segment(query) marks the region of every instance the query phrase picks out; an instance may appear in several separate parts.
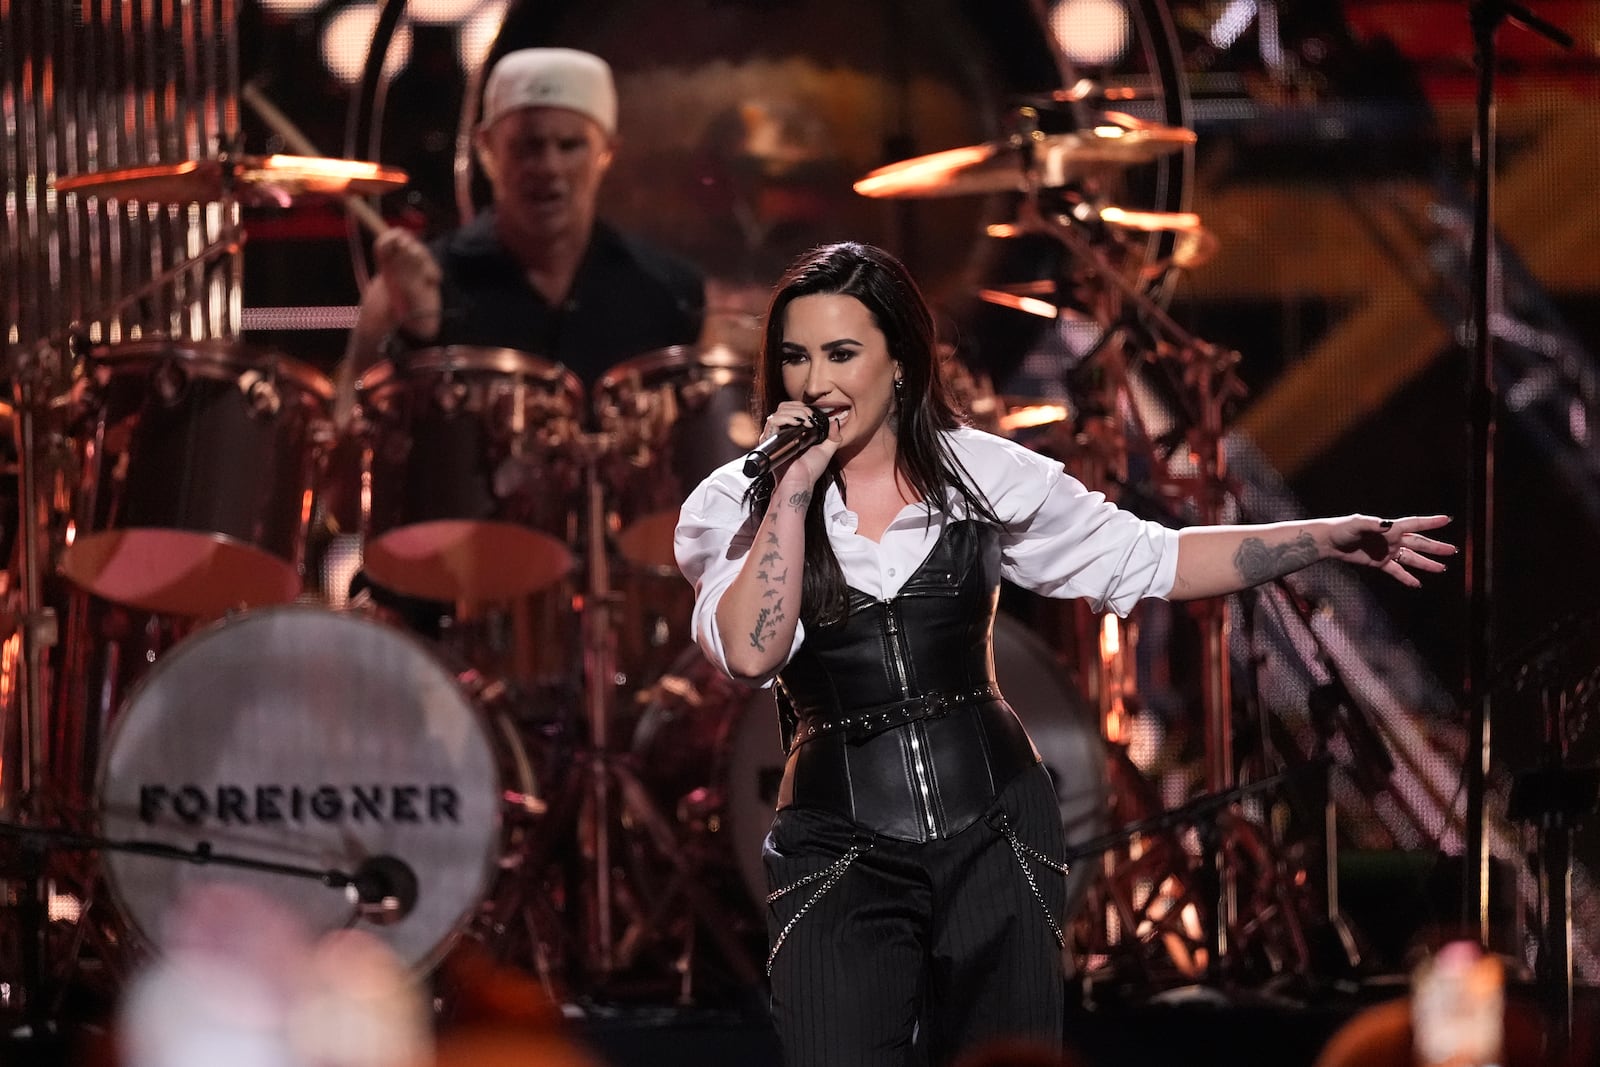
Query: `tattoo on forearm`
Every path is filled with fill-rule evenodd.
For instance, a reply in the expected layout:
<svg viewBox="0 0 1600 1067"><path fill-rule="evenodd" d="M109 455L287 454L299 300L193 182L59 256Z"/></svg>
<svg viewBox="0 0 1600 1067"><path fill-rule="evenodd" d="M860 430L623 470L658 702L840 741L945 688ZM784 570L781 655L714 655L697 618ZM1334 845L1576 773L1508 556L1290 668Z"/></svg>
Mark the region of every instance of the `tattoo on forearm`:
<svg viewBox="0 0 1600 1067"><path fill-rule="evenodd" d="M753 648L761 652L767 651L766 643L776 637L778 625L784 620L782 595L788 572L787 565L782 573L772 573L775 565L783 562L778 535L769 531L765 542L770 546L757 560L758 568L755 578L766 585L760 594L763 600L777 598L771 605L761 607L758 611L749 639Z"/></svg>
<svg viewBox="0 0 1600 1067"><path fill-rule="evenodd" d="M768 568L772 564L782 562L782 557L778 548L779 540L775 533L769 532L766 537L767 543L772 546L757 559L758 570L755 577L760 581L765 582L772 581Z"/></svg>
<svg viewBox="0 0 1600 1067"><path fill-rule="evenodd" d="M1314 539L1307 533L1301 533L1298 537L1285 543L1269 546L1259 537L1248 537L1240 543L1233 561L1237 572L1243 580L1252 585L1295 571L1317 560L1318 553Z"/></svg>
<svg viewBox="0 0 1600 1067"><path fill-rule="evenodd" d="M754 627L750 635L752 647L761 652L766 652L766 642L772 640L776 635L778 625L784 620L782 598L770 607L763 607L759 610Z"/></svg>
<svg viewBox="0 0 1600 1067"><path fill-rule="evenodd" d="M798 511L805 511L809 505L812 498L812 491L808 489L792 494L788 500L788 505Z"/></svg>

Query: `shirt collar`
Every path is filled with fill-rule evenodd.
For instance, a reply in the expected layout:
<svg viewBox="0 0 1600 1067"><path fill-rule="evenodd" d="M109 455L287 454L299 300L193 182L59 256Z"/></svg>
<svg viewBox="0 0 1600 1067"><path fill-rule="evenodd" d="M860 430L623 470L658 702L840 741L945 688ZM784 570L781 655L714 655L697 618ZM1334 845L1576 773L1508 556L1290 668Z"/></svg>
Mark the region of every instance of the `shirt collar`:
<svg viewBox="0 0 1600 1067"><path fill-rule="evenodd" d="M837 484L830 482L827 487L824 499L824 518L828 525L852 532L856 530L858 523L857 515L848 508ZM906 504L887 527L886 532L914 525L921 526L927 522L928 512L924 504ZM936 512L933 517L932 528L942 528L946 512Z"/></svg>

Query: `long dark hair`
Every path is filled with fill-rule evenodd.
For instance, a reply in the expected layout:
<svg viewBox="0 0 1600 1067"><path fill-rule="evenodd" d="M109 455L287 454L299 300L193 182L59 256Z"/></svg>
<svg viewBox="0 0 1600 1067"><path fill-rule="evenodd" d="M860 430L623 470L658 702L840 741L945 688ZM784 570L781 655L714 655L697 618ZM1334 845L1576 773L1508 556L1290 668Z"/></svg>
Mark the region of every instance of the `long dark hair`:
<svg viewBox="0 0 1600 1067"><path fill-rule="evenodd" d="M756 367L754 395L757 419L763 418L787 398L782 379L782 346L787 309L797 298L819 294L851 296L863 304L886 339L889 357L899 364L903 381L896 413L897 463L901 475L917 492L930 514L944 507L951 488L961 496L970 512L990 522L999 521L941 435L963 424L943 375L932 312L908 269L890 253L866 243L842 242L819 247L799 257L780 280L766 314L761 354ZM807 510L801 617L809 625L825 626L842 621L848 613L848 593L842 571L825 532L824 501L829 483L848 491L836 459L825 472ZM756 483L747 496L753 521L759 522L767 507L772 483Z"/></svg>

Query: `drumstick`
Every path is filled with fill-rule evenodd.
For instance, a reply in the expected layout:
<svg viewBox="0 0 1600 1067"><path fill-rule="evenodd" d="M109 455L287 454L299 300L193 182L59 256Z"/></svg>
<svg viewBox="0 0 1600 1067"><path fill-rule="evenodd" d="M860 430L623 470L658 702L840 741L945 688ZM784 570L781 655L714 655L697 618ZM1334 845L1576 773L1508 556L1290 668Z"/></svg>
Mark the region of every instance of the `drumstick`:
<svg viewBox="0 0 1600 1067"><path fill-rule="evenodd" d="M286 144L298 154L310 157L324 156L303 133L252 83L248 83L240 89L240 95L275 132L282 136ZM360 197L349 195L343 198L347 208L372 236L378 236L390 228L381 215Z"/></svg>

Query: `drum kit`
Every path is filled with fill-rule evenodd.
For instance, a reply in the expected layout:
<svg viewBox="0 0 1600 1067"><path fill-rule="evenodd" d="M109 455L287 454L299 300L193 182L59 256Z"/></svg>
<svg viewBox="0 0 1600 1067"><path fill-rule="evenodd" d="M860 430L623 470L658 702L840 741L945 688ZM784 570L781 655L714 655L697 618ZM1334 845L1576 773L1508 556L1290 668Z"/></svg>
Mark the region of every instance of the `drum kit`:
<svg viewBox="0 0 1600 1067"><path fill-rule="evenodd" d="M6 1001L36 1012L71 978L120 971L154 949L169 908L210 884L242 885L286 908L312 933L363 924L422 975L468 937L557 984L598 991L657 967L688 996L695 969L680 963L700 927L739 983L754 987L762 925L753 900L738 890L749 920L731 923L685 837L719 830L679 824L669 793L627 745L636 718L663 721L646 706L674 682L646 687L683 653L692 592L677 572L671 546L679 504L707 473L755 445L750 355L722 344L654 350L618 363L586 393L565 367L526 351L458 345L376 363L357 380L352 417L335 425L333 384L307 363L228 340L147 337L111 344L64 343L18 371L23 608L15 642L29 654L7 658L6 736L25 775L8 774L5 835L19 842L15 873L21 980ZM406 177L394 169L308 156L189 161L64 177L57 189L110 199L284 204L398 188ZM321 597L307 588L318 540L342 520L358 528L362 573L385 596ZM437 602L447 625L438 639L417 632L385 604ZM241 247L236 232L200 253L206 262ZM193 261L149 279L146 291L164 287Z"/></svg>
<svg viewBox="0 0 1600 1067"><path fill-rule="evenodd" d="M335 427L332 384L310 365L230 341L145 339L117 344L62 343L15 369L20 610L5 655L7 759L23 772L5 785L21 945L20 1003L33 1012L85 960L114 973L157 944L166 909L209 882L241 883L285 905L314 933L362 923L422 975L468 936L550 980L602 992L644 969L690 1000L707 961L743 988L758 986L765 890L758 857L784 764L769 698L724 679L685 637L691 594L672 561L672 536L680 502L707 473L756 444L751 353L724 346L667 348L621 362L587 396L565 367L522 350L454 346L422 350L365 371L348 425ZM864 176L857 190L881 198L1026 192L1014 230L1052 234L1175 337L1181 332L1085 235L1072 206L1036 195L1188 147L1192 133L1114 115L1085 133L1022 135L895 164ZM1114 769L1101 734L1110 679L1084 697L1045 642L1003 615L994 633L998 677L1056 776L1070 842L1097 842L1110 832ZM56 188L132 200L289 204L308 196L349 196L398 188L405 174L371 164L302 156L235 157L74 175ZM357 502L362 570L384 590L448 604L457 640L425 638L360 596L337 608L305 591L309 543L337 497ZM580 694L575 708L505 669L470 636L483 618L499 619L548 674ZM1194 216L1122 212L1101 203L1096 218L1134 232L1204 233ZM1004 433L1067 420L1067 407L1004 405L994 424ZM1087 862L1070 887L1075 910L1107 879ZM1131 924L1153 913L1127 891L1113 901ZM1229 395L1225 360L1196 362L1218 370L1211 400ZM231 232L196 260L238 250L241 235ZM52 918L70 898L69 934ZM157 289L193 262L150 279ZM58 859L98 853L95 865Z"/></svg>

